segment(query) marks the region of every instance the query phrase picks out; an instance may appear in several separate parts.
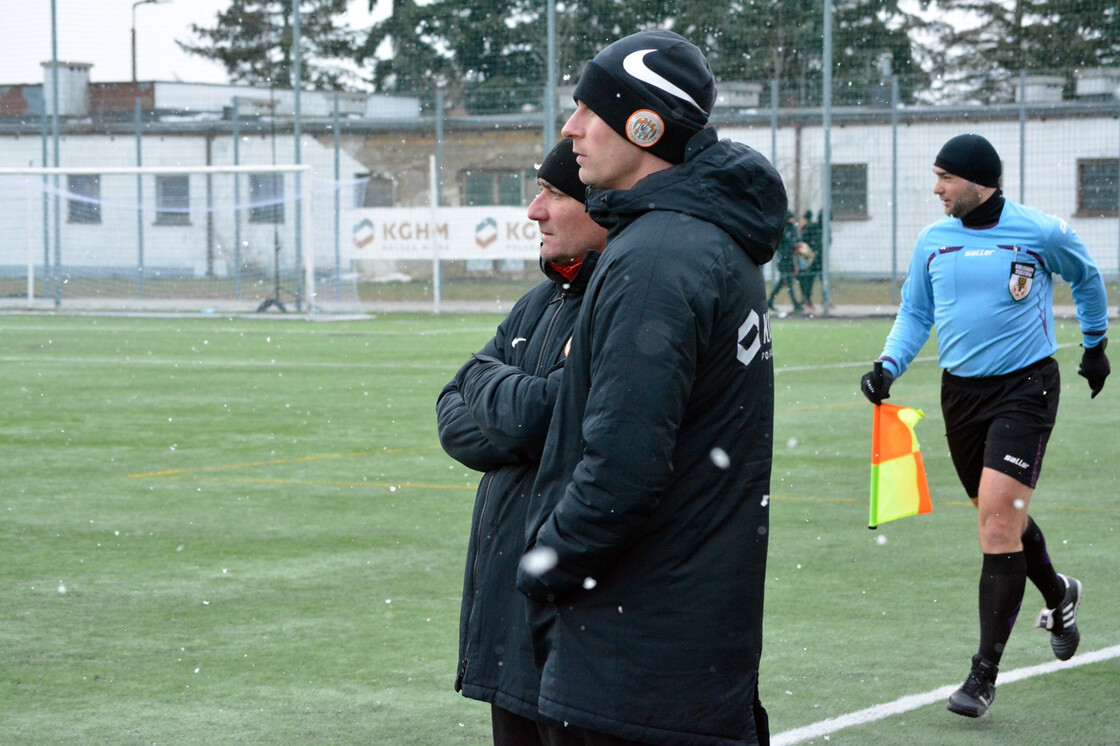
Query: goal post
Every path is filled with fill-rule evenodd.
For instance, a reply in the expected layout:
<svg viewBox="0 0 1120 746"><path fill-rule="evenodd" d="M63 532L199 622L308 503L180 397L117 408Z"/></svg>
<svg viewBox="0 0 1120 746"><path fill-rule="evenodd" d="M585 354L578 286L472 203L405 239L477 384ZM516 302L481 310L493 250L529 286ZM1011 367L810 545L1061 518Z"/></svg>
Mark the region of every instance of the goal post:
<svg viewBox="0 0 1120 746"><path fill-rule="evenodd" d="M107 167L89 166L0 168L0 301L36 307L118 310L224 311L313 311L315 294L315 256L310 165L280 165Z"/></svg>

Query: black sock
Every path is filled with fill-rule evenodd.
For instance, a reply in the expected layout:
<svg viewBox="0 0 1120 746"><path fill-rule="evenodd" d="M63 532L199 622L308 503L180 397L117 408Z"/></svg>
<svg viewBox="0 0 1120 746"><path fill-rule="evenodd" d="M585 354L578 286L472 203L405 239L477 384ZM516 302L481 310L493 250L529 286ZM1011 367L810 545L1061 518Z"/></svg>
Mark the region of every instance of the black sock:
<svg viewBox="0 0 1120 746"><path fill-rule="evenodd" d="M1047 552L1044 534L1034 521L1032 517L1028 516L1028 526L1022 536L1027 576L1043 595L1047 608L1056 609L1064 599L1066 588L1054 569Z"/></svg>
<svg viewBox="0 0 1120 746"><path fill-rule="evenodd" d="M984 554L981 576L979 584L980 643L978 651L982 658L994 664L998 664L1020 609L1026 582L1026 563L1023 551L1014 553Z"/></svg>

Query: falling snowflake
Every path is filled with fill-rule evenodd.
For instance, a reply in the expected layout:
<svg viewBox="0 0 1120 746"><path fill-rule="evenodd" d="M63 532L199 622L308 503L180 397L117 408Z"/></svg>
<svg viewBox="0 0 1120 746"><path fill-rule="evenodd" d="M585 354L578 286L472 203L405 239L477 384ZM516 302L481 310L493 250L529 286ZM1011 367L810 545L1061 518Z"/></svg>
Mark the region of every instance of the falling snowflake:
<svg viewBox="0 0 1120 746"><path fill-rule="evenodd" d="M710 453L710 457L713 464L718 468L724 470L728 469L730 465L730 458L726 451L719 447L714 447Z"/></svg>
<svg viewBox="0 0 1120 746"><path fill-rule="evenodd" d="M536 547L525 554L521 561L521 566L524 571L533 576L539 576L547 572L555 567L558 561L558 555L554 549L543 547Z"/></svg>

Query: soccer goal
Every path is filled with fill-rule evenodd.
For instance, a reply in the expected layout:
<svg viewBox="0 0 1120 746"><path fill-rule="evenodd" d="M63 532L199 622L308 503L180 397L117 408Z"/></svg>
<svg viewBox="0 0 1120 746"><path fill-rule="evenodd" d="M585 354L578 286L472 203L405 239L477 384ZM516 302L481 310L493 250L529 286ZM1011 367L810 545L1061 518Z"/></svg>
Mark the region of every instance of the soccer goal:
<svg viewBox="0 0 1120 746"><path fill-rule="evenodd" d="M315 293L314 250L312 246L310 168L306 165L246 165L195 167L124 167L0 168L0 297L8 306L116 310L312 312Z"/></svg>

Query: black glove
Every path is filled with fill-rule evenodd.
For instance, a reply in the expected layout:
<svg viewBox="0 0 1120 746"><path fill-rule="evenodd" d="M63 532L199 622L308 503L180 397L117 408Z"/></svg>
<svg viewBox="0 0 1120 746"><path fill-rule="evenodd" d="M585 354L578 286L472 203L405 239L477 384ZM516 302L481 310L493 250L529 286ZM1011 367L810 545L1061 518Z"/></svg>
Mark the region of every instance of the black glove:
<svg viewBox="0 0 1120 746"><path fill-rule="evenodd" d="M1087 379L1091 392L1091 398L1095 398L1102 389L1106 379L1110 373L1110 365L1105 352L1107 344L1107 338L1103 338L1098 346L1084 349L1082 360L1077 373Z"/></svg>
<svg viewBox="0 0 1120 746"><path fill-rule="evenodd" d="M878 405L884 400L889 398L889 390L894 376L888 371L884 369L881 361L876 361L873 370L865 374L861 380L860 390L873 404Z"/></svg>

